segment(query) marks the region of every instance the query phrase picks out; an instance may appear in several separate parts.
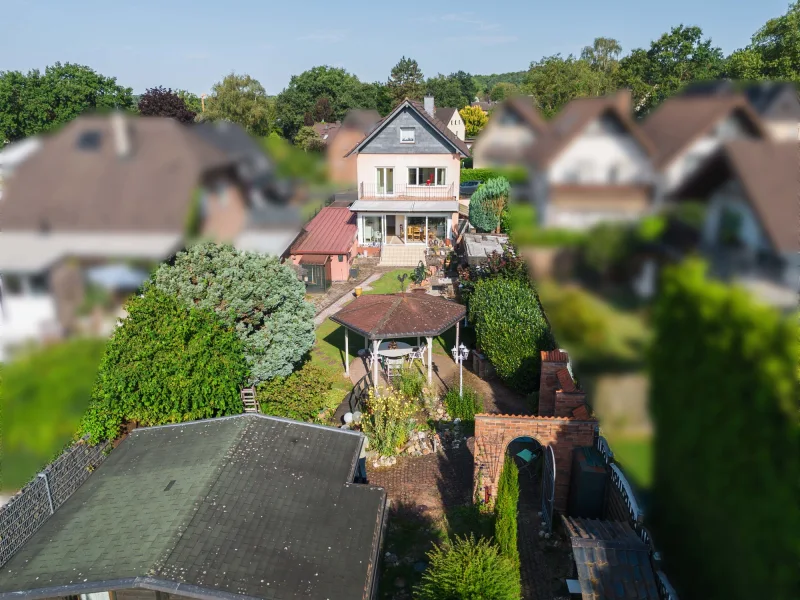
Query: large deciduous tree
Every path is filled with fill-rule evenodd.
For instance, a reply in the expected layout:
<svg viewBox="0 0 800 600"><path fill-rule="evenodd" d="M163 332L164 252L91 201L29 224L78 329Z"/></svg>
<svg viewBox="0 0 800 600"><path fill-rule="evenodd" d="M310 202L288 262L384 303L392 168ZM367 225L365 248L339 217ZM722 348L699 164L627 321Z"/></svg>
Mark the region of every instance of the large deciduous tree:
<svg viewBox="0 0 800 600"><path fill-rule="evenodd" d="M476 137L488 122L488 116L486 112L478 106L466 106L458 111L463 120L465 127L465 133L467 137Z"/></svg>
<svg viewBox="0 0 800 600"><path fill-rule="evenodd" d="M499 102L515 96L519 93L519 88L515 84L508 82L499 82L489 91L489 97L492 101Z"/></svg>
<svg viewBox="0 0 800 600"><path fill-rule="evenodd" d="M421 100L425 92L424 75L416 60L403 56L397 64L392 69L387 84L395 105L407 98L414 100Z"/></svg>
<svg viewBox="0 0 800 600"><path fill-rule="evenodd" d="M203 113L202 103L200 97L193 93L185 90L176 90L175 92L184 102L188 110L189 110L197 114Z"/></svg>
<svg viewBox="0 0 800 600"><path fill-rule="evenodd" d="M721 49L712 45L710 38L703 39L703 30L696 26L688 27L679 25L652 42L649 50L635 50L620 61L616 79L619 86L631 88L637 114L644 115L654 107L692 82L717 79L724 71L724 59Z"/></svg>
<svg viewBox="0 0 800 600"><path fill-rule="evenodd" d="M376 90L373 85L363 83L354 75L341 68L317 66L291 78L288 86L277 95L276 110L282 133L288 139L293 139L302 126L321 120L332 121L341 120L349 109L356 108L372 109L377 107Z"/></svg>
<svg viewBox="0 0 800 600"><path fill-rule="evenodd" d="M566 58L554 55L532 63L525 79L524 92L534 96L544 116L550 118L560 111L567 103L576 98L604 95L614 90L613 82L606 72L593 67L589 60L576 58L571 55Z"/></svg>
<svg viewBox="0 0 800 600"><path fill-rule="evenodd" d="M101 362L90 405L82 421L81 430L95 442L118 437L127 422L150 426L241 413L240 387L246 381L248 369L241 342L231 325L226 325L210 310L191 307L152 286L148 286L142 296L132 296L126 306L128 314L109 341Z"/></svg>
<svg viewBox="0 0 800 600"><path fill-rule="evenodd" d="M599 37L594 40L592 46L585 46L581 53L581 59L585 60L595 69L606 73L611 74L615 71L618 64L618 59L622 51L622 47L617 40L612 38Z"/></svg>
<svg viewBox="0 0 800 600"><path fill-rule="evenodd" d="M456 78L440 74L433 78L429 78L426 83L426 94L434 97L436 106L443 107L453 107L459 109L469 104L469 98L464 95L461 84Z"/></svg>
<svg viewBox="0 0 800 600"><path fill-rule="evenodd" d="M239 124L253 135L258 136L268 135L275 118L273 102L267 95L263 86L256 80L248 75L239 75L232 73L213 86L211 95L206 99L206 109L202 117L207 120L226 120Z"/></svg>
<svg viewBox="0 0 800 600"><path fill-rule="evenodd" d="M186 305L215 311L225 323L234 327L243 344L251 375L251 382L261 381L277 376L287 376L310 349L314 341L313 306L305 300L305 287L290 267L281 264L278 258L251 252L240 251L229 245L202 243L178 254L173 265L163 264L153 276L154 284L164 292L179 297Z"/></svg>
<svg viewBox="0 0 800 600"><path fill-rule="evenodd" d="M116 78L104 76L85 66L69 63L56 63L45 68L44 74L34 69L25 74L19 71L0 71L0 143L13 141L51 130L70 121L84 112L117 109L131 111L134 107L132 90L117 84Z"/></svg>
<svg viewBox="0 0 800 600"><path fill-rule="evenodd" d="M182 123L189 123L194 121L195 113L187 108L186 104L181 97L170 89L166 89L160 86L148 89L139 97L138 106L139 113L144 116L153 116L173 118Z"/></svg>

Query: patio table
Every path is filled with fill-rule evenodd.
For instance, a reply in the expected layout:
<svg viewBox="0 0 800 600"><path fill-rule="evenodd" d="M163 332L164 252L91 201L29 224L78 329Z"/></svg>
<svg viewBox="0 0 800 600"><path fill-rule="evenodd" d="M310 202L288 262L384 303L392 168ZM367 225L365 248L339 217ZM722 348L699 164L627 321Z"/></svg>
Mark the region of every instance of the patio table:
<svg viewBox="0 0 800 600"><path fill-rule="evenodd" d="M391 350L389 347L390 342L384 342L379 345L378 352L379 355L389 357L400 357L411 353L413 349L409 344L402 342L396 342L397 348Z"/></svg>

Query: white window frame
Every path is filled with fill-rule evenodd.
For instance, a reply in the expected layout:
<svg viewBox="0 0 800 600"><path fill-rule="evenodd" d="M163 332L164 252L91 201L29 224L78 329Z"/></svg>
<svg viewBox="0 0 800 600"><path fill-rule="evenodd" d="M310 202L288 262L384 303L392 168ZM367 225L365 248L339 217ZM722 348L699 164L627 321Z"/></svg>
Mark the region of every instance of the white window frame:
<svg viewBox="0 0 800 600"><path fill-rule="evenodd" d="M399 127L400 144L415 144L416 131L416 127ZM411 133L412 140L404 140L404 133L410 133Z"/></svg>
<svg viewBox="0 0 800 600"><path fill-rule="evenodd" d="M418 182L414 184L408 183L409 187L447 187L447 167L423 167L415 166L413 167L408 167L406 182L409 180L408 174L413 170L416 171L416 175L415 180ZM423 183L420 183L420 169L434 169L434 183L429 186ZM444 183L438 183L440 171L443 175Z"/></svg>

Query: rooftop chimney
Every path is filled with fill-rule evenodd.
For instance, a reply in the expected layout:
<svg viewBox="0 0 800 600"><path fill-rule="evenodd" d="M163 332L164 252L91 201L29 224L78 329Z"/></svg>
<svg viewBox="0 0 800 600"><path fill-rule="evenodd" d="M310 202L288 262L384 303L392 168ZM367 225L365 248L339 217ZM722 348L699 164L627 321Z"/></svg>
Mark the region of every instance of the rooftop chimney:
<svg viewBox="0 0 800 600"><path fill-rule="evenodd" d="M130 133L125 118L121 112L115 112L112 116L112 127L114 138L116 151L118 158L125 158L129 156L131 151L131 146Z"/></svg>
<svg viewBox="0 0 800 600"><path fill-rule="evenodd" d="M424 99L423 105L426 112L433 118L435 118L435 112L434 97L426 95Z"/></svg>

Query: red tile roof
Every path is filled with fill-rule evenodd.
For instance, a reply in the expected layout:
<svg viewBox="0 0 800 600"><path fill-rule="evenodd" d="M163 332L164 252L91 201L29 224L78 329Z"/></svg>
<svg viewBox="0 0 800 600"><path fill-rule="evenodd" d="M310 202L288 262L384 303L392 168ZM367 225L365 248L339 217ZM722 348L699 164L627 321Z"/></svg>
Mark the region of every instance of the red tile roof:
<svg viewBox="0 0 800 600"><path fill-rule="evenodd" d="M567 368L564 368L557 371L556 374L560 387L561 391L569 393L573 393L579 391L574 382Z"/></svg>
<svg viewBox="0 0 800 600"><path fill-rule="evenodd" d="M292 245L290 253L294 255L303 254L346 254L352 247L357 235L356 215L349 208L328 206L322 209L304 228L297 241Z"/></svg>
<svg viewBox="0 0 800 600"><path fill-rule="evenodd" d="M569 360L568 354L561 350L554 350L552 351L541 351L541 358L542 362L560 362L567 363Z"/></svg>

